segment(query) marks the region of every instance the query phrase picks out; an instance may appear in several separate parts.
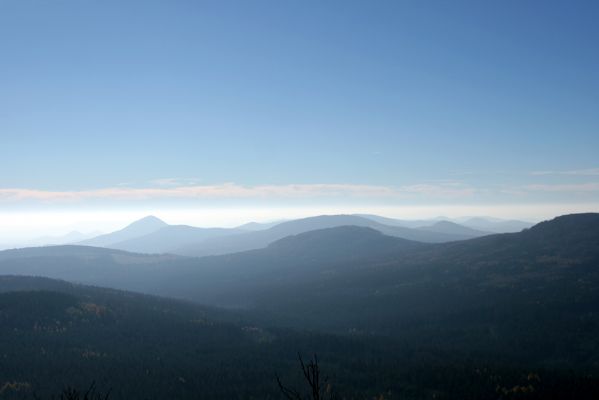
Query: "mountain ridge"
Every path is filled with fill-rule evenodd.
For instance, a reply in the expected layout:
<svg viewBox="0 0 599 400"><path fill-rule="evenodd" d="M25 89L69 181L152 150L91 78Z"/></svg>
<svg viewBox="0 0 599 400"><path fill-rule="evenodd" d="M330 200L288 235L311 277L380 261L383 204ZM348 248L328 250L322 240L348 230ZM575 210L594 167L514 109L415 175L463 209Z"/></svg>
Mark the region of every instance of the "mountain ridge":
<svg viewBox="0 0 599 400"><path fill-rule="evenodd" d="M395 225L386 225L376 221L375 216L363 217L356 215L321 215L299 219L265 224L252 223L235 228L201 228L184 225L168 225L154 217L149 217L135 222L119 231L81 242L77 244L107 247L134 252L153 253L169 253L186 256L204 256L225 254L262 248L279 239L311 230L350 225L371 227L387 235L425 242L446 242L466 239L487 234L482 232L455 225L450 230L447 226L437 229L433 226L418 229ZM137 225L147 226L149 221L151 225L141 230L136 230Z"/></svg>
<svg viewBox="0 0 599 400"><path fill-rule="evenodd" d="M578 283L569 279L577 274L583 281L596 282L594 265L599 264L599 214L583 214L556 218L519 233L496 234L462 241L443 243L417 243L385 235L369 227L344 226L311 231L284 238L265 248L230 254L197 258L139 255L118 253L91 257L79 254L84 250L67 248L80 255L61 257L58 248L54 257L38 257L34 260L11 260L6 253L0 253L0 273L24 273L42 275L58 264L60 268L52 277L166 296L172 296L219 306L249 308L279 315L296 315L287 322L295 328L299 322L308 327L337 331L366 323L342 310L359 298L367 304L372 303L371 313L383 315L387 306L382 301L388 295L392 305L396 296L413 296L413 304L423 309L445 310L444 303L451 304L464 296L463 290L475 297L471 302L485 304L489 301L475 296L483 288L494 293L535 284L540 288L552 287L562 281L569 287L576 287ZM317 305L310 303L311 296L324 302L317 308L327 309L339 319L326 322L307 313ZM389 321L406 318L407 309L397 308L398 316L389 310ZM438 293L426 301L414 289L422 286L421 293L430 293L435 287ZM390 329L388 324L380 322L371 325L382 331ZM306 294L299 297L289 297L298 291Z"/></svg>
<svg viewBox="0 0 599 400"><path fill-rule="evenodd" d="M104 247L109 247L110 245L154 232L169 225L155 216L150 215L135 221L134 222L119 230L114 232L105 234L86 240L77 243L77 244Z"/></svg>
<svg viewBox="0 0 599 400"><path fill-rule="evenodd" d="M388 235L416 241L431 242L453 241L466 239L472 237L467 235L457 235L431 231L425 231L397 226L388 226L366 218L353 215L323 215L284 222L265 230L234 235L221 238L211 238L203 242L179 248L174 253L187 256L196 256L217 255L257 249L266 247L271 243L287 236L294 235L312 230L323 229L340 226L347 226L352 225L372 228Z"/></svg>

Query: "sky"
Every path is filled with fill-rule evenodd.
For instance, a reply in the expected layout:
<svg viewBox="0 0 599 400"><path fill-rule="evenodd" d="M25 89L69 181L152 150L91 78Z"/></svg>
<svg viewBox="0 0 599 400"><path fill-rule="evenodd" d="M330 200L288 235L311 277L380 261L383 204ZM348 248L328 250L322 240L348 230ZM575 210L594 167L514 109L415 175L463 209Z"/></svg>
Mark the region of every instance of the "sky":
<svg viewBox="0 0 599 400"><path fill-rule="evenodd" d="M595 1L227 1L0 0L0 240L72 230L109 230L151 212L171 223L188 223L200 226L231 226L252 220L271 220L325 213L371 212L399 218L482 215L537 221L560 214L599 210L599 4Z"/></svg>

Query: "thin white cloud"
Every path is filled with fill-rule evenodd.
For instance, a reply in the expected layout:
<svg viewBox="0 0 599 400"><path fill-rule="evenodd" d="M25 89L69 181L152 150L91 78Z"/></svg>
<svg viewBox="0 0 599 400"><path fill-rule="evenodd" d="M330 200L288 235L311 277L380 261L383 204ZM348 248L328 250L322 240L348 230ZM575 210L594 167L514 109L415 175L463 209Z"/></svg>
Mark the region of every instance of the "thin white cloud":
<svg viewBox="0 0 599 400"><path fill-rule="evenodd" d="M450 182L451 183L435 184L419 184L404 186L399 189L402 193L417 194L435 198L449 198L470 197L476 193L476 189L464 185L460 183Z"/></svg>
<svg viewBox="0 0 599 400"><path fill-rule="evenodd" d="M524 186L524 189L530 191L553 192L566 192L570 193L583 192L599 192L599 183L591 182L592 183L570 184L535 184Z"/></svg>
<svg viewBox="0 0 599 400"><path fill-rule="evenodd" d="M198 178L162 178L160 179L156 179L149 182L150 184L159 186L164 187L164 186L169 187L187 186L198 185L202 180Z"/></svg>
<svg viewBox="0 0 599 400"><path fill-rule="evenodd" d="M552 175L558 175L581 176L599 176L599 168L592 168L588 169L569 170L555 171L550 171L552 170L544 171L532 171L531 175L539 176Z"/></svg>
<svg viewBox="0 0 599 400"><path fill-rule="evenodd" d="M15 202L28 200L54 202L59 201L79 201L103 199L112 200L141 200L170 198L175 199L224 199L265 198L307 198L330 197L385 198L406 198L418 196L439 199L471 196L475 193L474 189L456 182L435 184L421 184L396 187L377 185L333 184L308 184L264 185L248 186L231 183L212 185L197 185L166 187L135 188L127 187L114 187L90 190L72 191L53 191L32 189L12 188L0 189L0 201L11 201Z"/></svg>

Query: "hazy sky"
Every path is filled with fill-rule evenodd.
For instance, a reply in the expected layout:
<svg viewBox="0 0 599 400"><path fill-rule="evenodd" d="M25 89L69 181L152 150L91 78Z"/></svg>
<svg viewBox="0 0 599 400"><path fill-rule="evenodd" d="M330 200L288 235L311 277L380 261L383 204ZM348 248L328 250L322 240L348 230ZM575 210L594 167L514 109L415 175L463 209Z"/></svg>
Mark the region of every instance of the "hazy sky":
<svg viewBox="0 0 599 400"><path fill-rule="evenodd" d="M0 237L42 226L91 228L99 222L112 226L147 212L169 216L173 222L191 221L198 225L229 225L253 219L273 219L316 212L372 211L399 217L487 214L537 220L566 212L599 211L599 2L593 1L190 1L59 1L0 0Z"/></svg>

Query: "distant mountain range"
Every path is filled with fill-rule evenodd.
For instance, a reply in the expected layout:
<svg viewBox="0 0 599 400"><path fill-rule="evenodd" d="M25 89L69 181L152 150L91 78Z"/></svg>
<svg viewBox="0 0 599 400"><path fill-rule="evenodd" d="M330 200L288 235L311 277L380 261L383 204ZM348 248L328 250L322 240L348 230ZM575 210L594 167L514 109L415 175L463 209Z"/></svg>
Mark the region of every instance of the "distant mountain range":
<svg viewBox="0 0 599 400"><path fill-rule="evenodd" d="M245 231L255 231L264 230L286 221L281 220L279 221L265 223L251 222L239 226L237 229Z"/></svg>
<svg viewBox="0 0 599 400"><path fill-rule="evenodd" d="M232 354L219 352L219 361L246 363L256 356L277 360L277 340L287 352L291 343L325 343L346 355L381 346L382 353L372 353L374 370L390 373L400 367L376 367L386 352L401 353L409 376L421 373L427 387L446 390L444 398L469 398L466 391L451 392L452 387L468 388L482 379L489 391L470 398L494 398L499 381L508 375L529 385L531 373L543 375L542 384L534 383L535 390L546 390L540 398L566 398L577 388L598 386L587 381L599 363L599 213L561 216L516 233L496 234L459 241L428 243L390 236L379 230L428 234L427 229L394 227L369 220L368 226L347 225L326 227L335 223L363 222L355 216L332 216L286 222L261 231L270 240L279 232L300 232L273 241L264 248L224 255L194 258L171 255L135 254L120 250L85 246L59 246L0 251L0 274L36 275L187 300L236 310L222 313L222 319L253 321L247 329L219 323L219 312L197 309L128 293L106 292L96 288L65 288L53 282L0 279L0 293L3 286L34 293L0 295L0 316L3 326L9 326L1 352L16 363L20 356L37 359L40 347L66 358L73 354L105 354L115 363L128 352L108 346L119 327L150 346L154 352L162 346L177 348L202 360L209 347L185 347L199 337L220 349L231 348ZM566 394L554 392L552 375L560 379L575 376ZM452 367L447 386L440 379L448 365L434 369L440 359ZM192 362L187 369L180 365L176 377L195 370ZM12 342L29 351L13 351ZM139 361L153 366L155 361L141 357ZM456 228L443 222L438 229ZM135 340L124 343L137 350ZM195 322L206 329L194 331ZM298 335L285 329L311 333ZM253 339L262 347L253 347ZM277 326L276 331L263 326ZM68 354L61 351L68 344Z"/></svg>
<svg viewBox="0 0 599 400"><path fill-rule="evenodd" d="M202 256L226 254L262 248L279 239L311 230L329 228L340 226L360 226L369 227L387 235L423 242L444 242L468 239L485 235L490 233L471 228L448 221L425 222L416 228L402 226L399 221L377 216L339 215L325 215L269 224L249 223L236 228L200 228L183 225L169 225L155 217L151 216L135 222L119 231L103 235L76 243L83 245L104 247L142 253L169 253L187 256ZM388 224L379 222L385 220Z"/></svg>
<svg viewBox="0 0 599 400"><path fill-rule="evenodd" d="M161 253L169 253L192 256L217 255L264 247L273 241L290 234L296 234L302 232L300 221L295 228L288 224L289 232L274 230L267 234L263 233L255 236L251 234L260 231L266 231L277 226L291 221L277 221L265 223L251 222L235 228L201 228L184 225L169 225L155 216L148 216L129 225L118 231L104 234L98 232L84 233L74 231L62 236L46 236L20 242L0 244L0 250L21 247L43 246L73 244L103 247L154 254ZM341 216L323 216L311 218L329 217L337 217L338 223L330 218L323 220L320 224L321 228L339 226L343 221L342 217L357 217L355 221L347 220L348 225L370 226L389 235L428 242L442 242L467 239L493 233L515 232L530 227L531 223L520 221L511 221L482 217L464 218L457 220L442 217L426 220L400 220L374 215L356 215ZM390 229L390 227L410 228L429 232L428 236L421 233ZM380 225L374 225L362 219L376 222ZM313 222L315 227L319 222Z"/></svg>
<svg viewBox="0 0 599 400"><path fill-rule="evenodd" d="M339 217L331 217L291 221L261 232L280 229L289 233L289 223L298 230L314 229L274 241L262 249L197 259L167 255L157 256L128 253L124 251L77 246L69 246L16 250L0 252L0 273L45 276L98 285L194 300L203 303L231 307L249 307L275 315L284 315L288 324L338 331L353 329L390 330L398 320L405 318L416 308L436 313L451 305L469 308L493 302L496 296L522 296L531 301L538 296L570 295L570 290L593 293L599 289L599 274L594 266L599 265L599 214L580 214L560 217L519 233L497 234L461 241L442 243L424 243L386 235L369 226L341 226L319 229L329 219L336 221ZM316 308L336 318L324 319L313 313ZM362 312L355 313L351 306L358 298ZM379 317L376 323L367 318L371 314Z"/></svg>
<svg viewBox="0 0 599 400"><path fill-rule="evenodd" d="M116 245L121 242L127 241L147 235L169 226L169 225L158 218L153 216L148 216L146 217L134 222L122 229L111 233L101 235L78 243L82 245L102 247L110 247Z"/></svg>
<svg viewBox="0 0 599 400"><path fill-rule="evenodd" d="M439 222L450 222L479 231L490 233L512 233L521 231L534 225L533 223L519 220L506 220L488 217L468 217L453 219L445 217L437 217L432 219L420 220L403 220L384 217L368 214L356 214L373 220L383 224L394 226L400 226L412 228L419 228L432 225Z"/></svg>
<svg viewBox="0 0 599 400"><path fill-rule="evenodd" d="M493 220L481 217L473 217L461 222L464 225L473 228L489 232L500 233L518 232L524 229L530 228L533 224L528 222L516 220Z"/></svg>
<svg viewBox="0 0 599 400"><path fill-rule="evenodd" d="M465 234L461 229L459 233L441 232L433 230L422 230L382 224L367 218L351 215L325 215L312 217L284 222L265 230L240 234L207 239L207 240L175 249L172 253L189 256L201 256L225 254L263 248L276 241L285 237L315 230L344 226L358 226L371 228L387 235L412 240L426 242L443 242L467 239L479 236L485 233L480 233L473 231L469 234Z"/></svg>
<svg viewBox="0 0 599 400"><path fill-rule="evenodd" d="M490 234L491 233L478 230L449 221L441 220L430 225L417 227L416 229L428 232L432 232L458 236L460 235L466 238L471 238L483 236Z"/></svg>

